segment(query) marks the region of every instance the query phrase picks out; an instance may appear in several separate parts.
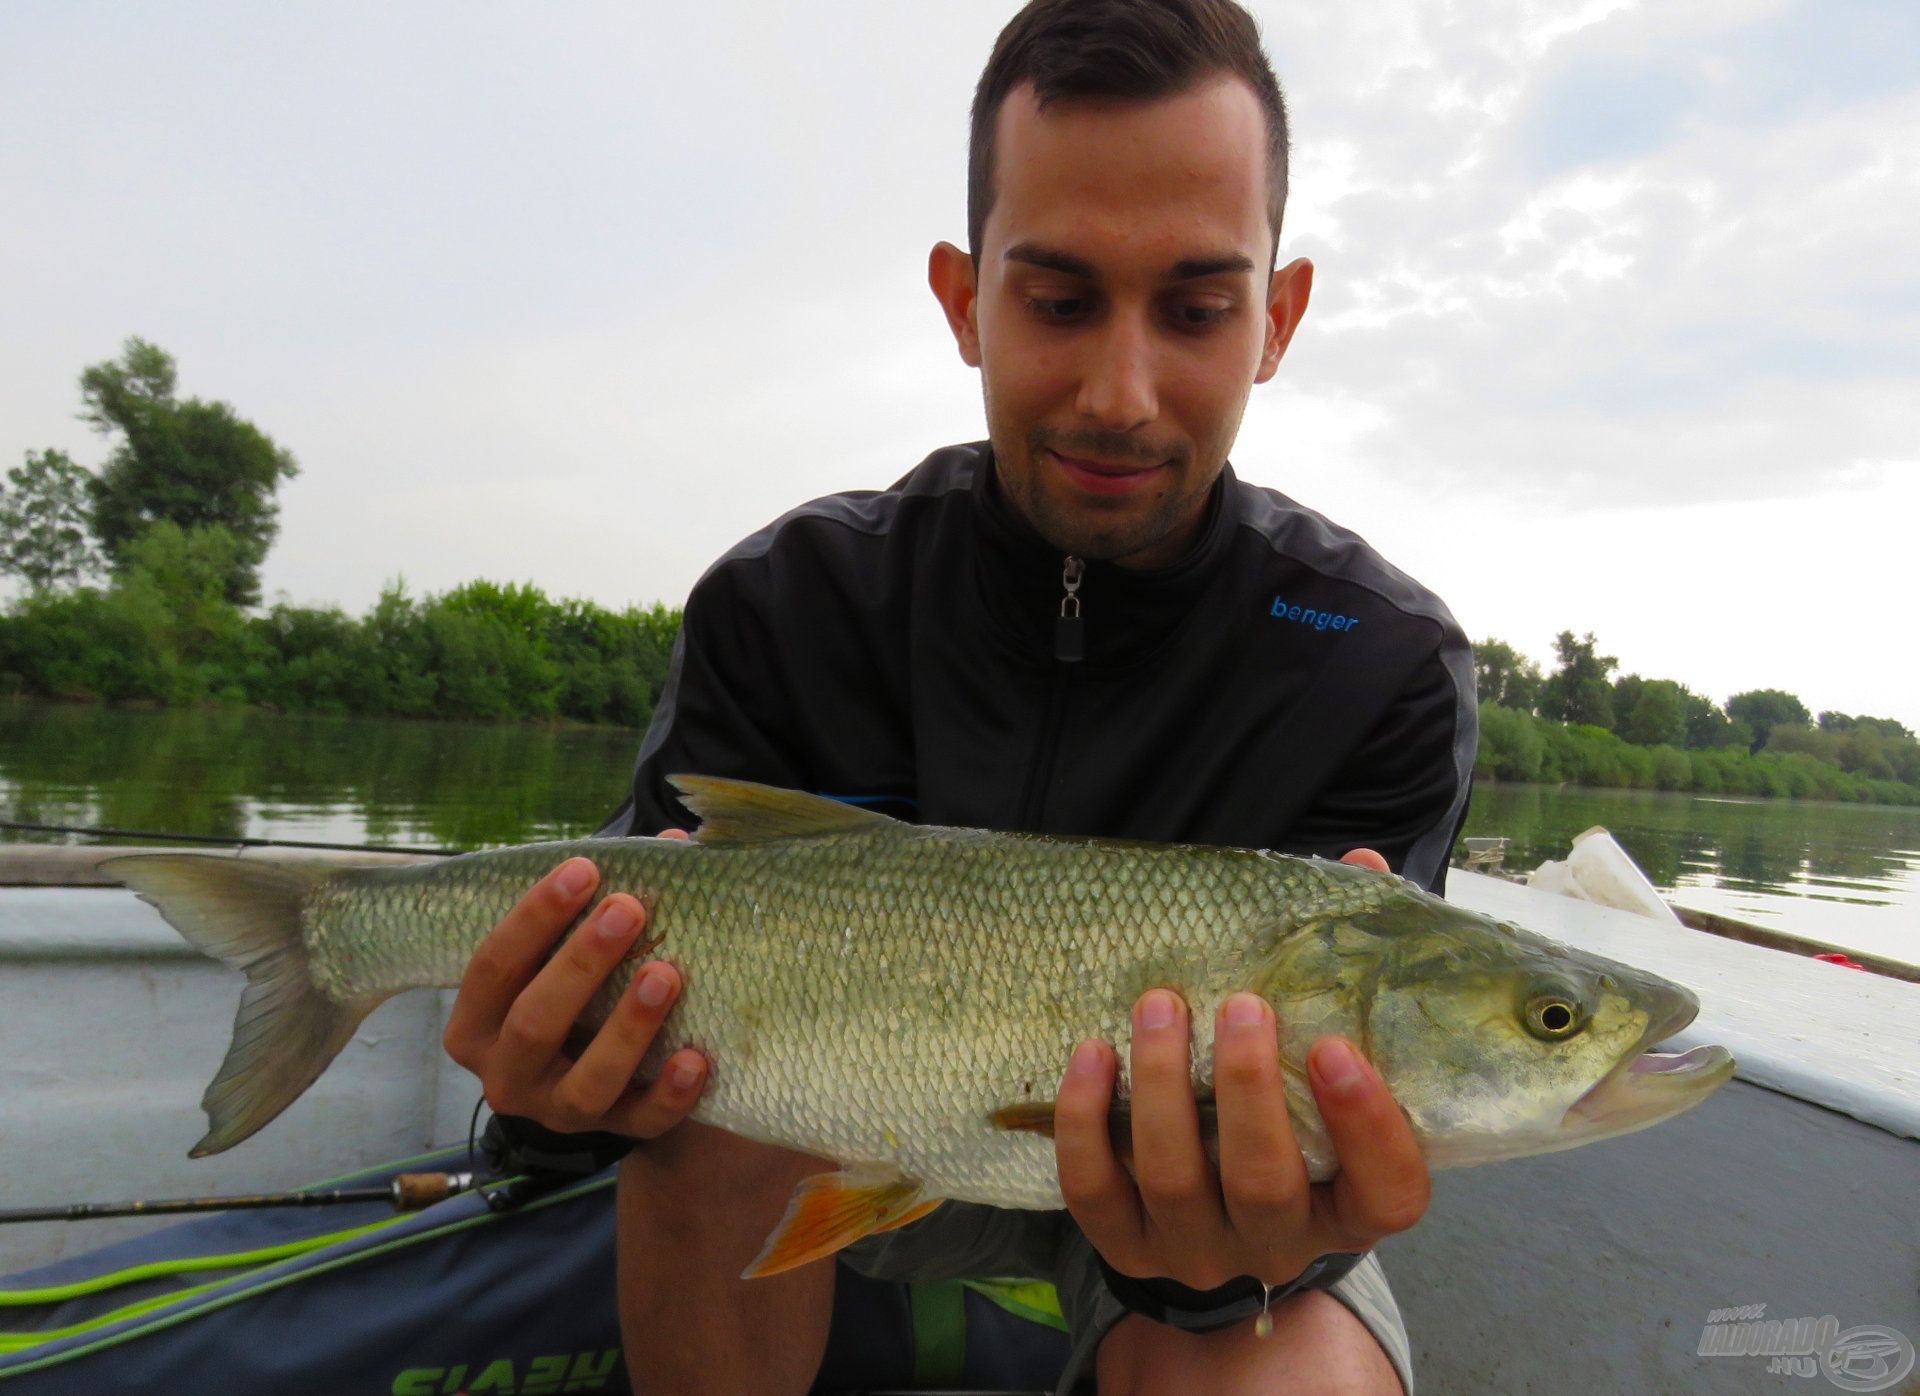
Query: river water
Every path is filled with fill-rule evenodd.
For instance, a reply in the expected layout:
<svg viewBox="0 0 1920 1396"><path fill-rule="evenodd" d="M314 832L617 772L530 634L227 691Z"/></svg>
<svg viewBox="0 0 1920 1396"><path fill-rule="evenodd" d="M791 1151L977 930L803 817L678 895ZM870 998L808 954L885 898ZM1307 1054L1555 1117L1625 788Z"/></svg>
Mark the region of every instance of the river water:
<svg viewBox="0 0 1920 1396"><path fill-rule="evenodd" d="M621 803L639 739L638 732L186 711L146 712L95 707L0 703L0 820L176 833L296 839L418 847L468 848L588 834ZM1855 949L1920 963L1920 809L1699 797L1672 793L1484 785L1476 791L1466 834L1510 837L1506 866L1522 871L1567 854L1573 836L1592 825L1605 825L1673 901Z"/></svg>

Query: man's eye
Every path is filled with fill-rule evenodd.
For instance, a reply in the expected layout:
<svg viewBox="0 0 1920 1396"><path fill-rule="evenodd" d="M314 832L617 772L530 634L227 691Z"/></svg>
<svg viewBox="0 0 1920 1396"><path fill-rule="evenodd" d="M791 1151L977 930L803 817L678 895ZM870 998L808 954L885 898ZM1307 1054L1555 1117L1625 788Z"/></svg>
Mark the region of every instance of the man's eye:
<svg viewBox="0 0 1920 1396"><path fill-rule="evenodd" d="M1183 328L1205 328L1225 322L1231 312L1228 307L1202 303L1186 303L1178 307L1175 318Z"/></svg>
<svg viewBox="0 0 1920 1396"><path fill-rule="evenodd" d="M1082 318L1087 308L1086 298L1051 298L1029 297L1026 302L1031 312L1044 321L1064 323Z"/></svg>

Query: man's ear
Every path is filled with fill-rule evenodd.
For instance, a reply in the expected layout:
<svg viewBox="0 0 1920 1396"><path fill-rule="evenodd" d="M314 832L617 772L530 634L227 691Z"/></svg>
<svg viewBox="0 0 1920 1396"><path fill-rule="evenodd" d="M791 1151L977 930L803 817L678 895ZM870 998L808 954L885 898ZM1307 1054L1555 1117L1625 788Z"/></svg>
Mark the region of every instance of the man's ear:
<svg viewBox="0 0 1920 1396"><path fill-rule="evenodd" d="M981 364L976 309L976 277L971 257L953 244L944 241L935 245L929 256L928 273L929 285L942 307L964 362L977 369Z"/></svg>
<svg viewBox="0 0 1920 1396"><path fill-rule="evenodd" d="M1261 359L1254 382L1263 383L1273 377L1297 326L1306 310L1312 286L1313 266L1307 259L1299 258L1276 270L1271 276L1267 306L1267 331Z"/></svg>

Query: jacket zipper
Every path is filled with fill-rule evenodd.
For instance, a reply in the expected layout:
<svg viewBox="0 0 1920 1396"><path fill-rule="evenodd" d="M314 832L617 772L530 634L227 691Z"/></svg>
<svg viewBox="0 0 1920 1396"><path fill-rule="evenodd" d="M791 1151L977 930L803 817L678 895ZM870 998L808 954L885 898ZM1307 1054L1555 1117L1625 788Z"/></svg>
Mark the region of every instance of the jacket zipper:
<svg viewBox="0 0 1920 1396"><path fill-rule="evenodd" d="M1076 666L1084 656L1084 639L1079 591L1084 572L1084 561L1070 554L1064 558L1062 577L1063 595L1055 625L1053 670L1049 681L1045 708L1022 802L1020 828L1036 830L1045 807L1060 734L1064 722L1067 694Z"/></svg>

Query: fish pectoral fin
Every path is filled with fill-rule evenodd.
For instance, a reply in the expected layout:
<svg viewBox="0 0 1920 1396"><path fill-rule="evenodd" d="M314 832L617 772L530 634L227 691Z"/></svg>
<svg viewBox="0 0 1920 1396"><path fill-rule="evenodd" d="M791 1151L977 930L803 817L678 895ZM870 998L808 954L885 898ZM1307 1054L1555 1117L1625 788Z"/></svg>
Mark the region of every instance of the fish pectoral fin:
<svg viewBox="0 0 1920 1396"><path fill-rule="evenodd" d="M993 1113L990 1120L994 1127L1003 1131L1036 1133L1048 1138L1055 1137L1055 1101L1026 1101L1003 1107Z"/></svg>
<svg viewBox="0 0 1920 1396"><path fill-rule="evenodd" d="M756 1278L779 1273L831 1254L865 1236L899 1226L927 1214L945 1199L923 1197L919 1183L884 1165L865 1165L817 1175L802 1180L796 1187L784 1215L755 1259L743 1273L743 1278Z"/></svg>
<svg viewBox="0 0 1920 1396"><path fill-rule="evenodd" d="M1056 1138L1056 1101L1024 1101L1003 1107L991 1114L990 1121L995 1128L1005 1131L1034 1133L1049 1139ZM1132 1150L1131 1114L1129 1102L1117 1101L1110 1105L1107 1118L1110 1145L1123 1165L1130 1165Z"/></svg>
<svg viewBox="0 0 1920 1396"><path fill-rule="evenodd" d="M1056 1104L1052 1101L1025 1101L1003 1107L990 1115L990 1124L1003 1131L1035 1133L1051 1139L1056 1135ZM1117 1159L1130 1168L1133 1152L1131 1108L1129 1101L1121 1100L1110 1104L1107 1115L1109 1141ZM1215 1100L1210 1094L1196 1097L1196 1110L1203 1143L1211 1157L1217 1157L1217 1115Z"/></svg>
<svg viewBox="0 0 1920 1396"><path fill-rule="evenodd" d="M899 823L888 816L824 796L744 781L677 773L666 777L684 804L701 821L692 841L703 844L739 843L867 831Z"/></svg>

